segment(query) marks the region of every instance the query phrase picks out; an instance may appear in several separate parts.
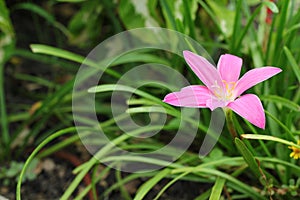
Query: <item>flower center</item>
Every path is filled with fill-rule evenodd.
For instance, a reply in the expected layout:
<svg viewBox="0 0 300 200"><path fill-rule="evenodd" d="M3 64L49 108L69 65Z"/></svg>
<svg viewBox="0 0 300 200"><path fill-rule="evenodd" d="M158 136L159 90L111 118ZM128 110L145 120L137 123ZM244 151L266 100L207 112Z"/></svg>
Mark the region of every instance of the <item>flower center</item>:
<svg viewBox="0 0 300 200"><path fill-rule="evenodd" d="M236 82L228 82L224 80L222 80L224 87L220 87L217 83L217 82L212 86L214 89L213 94L219 99L225 101L233 101L235 99L234 90L236 86ZM225 86L225 91L224 89Z"/></svg>

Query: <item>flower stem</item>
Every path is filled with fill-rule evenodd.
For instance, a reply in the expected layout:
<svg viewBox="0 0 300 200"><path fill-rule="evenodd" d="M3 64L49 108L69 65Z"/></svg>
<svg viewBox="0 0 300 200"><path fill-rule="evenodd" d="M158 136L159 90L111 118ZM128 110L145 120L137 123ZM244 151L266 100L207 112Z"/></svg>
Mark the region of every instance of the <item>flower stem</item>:
<svg viewBox="0 0 300 200"><path fill-rule="evenodd" d="M233 112L229 109L224 109L225 114L226 118L226 121L227 127L229 131L233 138L234 139L236 137L238 137L238 135L234 126L233 119Z"/></svg>

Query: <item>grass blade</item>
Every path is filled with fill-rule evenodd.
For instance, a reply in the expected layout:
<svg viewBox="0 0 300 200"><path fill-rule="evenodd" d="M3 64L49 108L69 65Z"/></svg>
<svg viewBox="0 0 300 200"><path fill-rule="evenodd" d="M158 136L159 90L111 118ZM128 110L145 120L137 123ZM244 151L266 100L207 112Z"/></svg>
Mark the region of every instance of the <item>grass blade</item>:
<svg viewBox="0 0 300 200"><path fill-rule="evenodd" d="M285 107L297 112L299 112L300 110L300 106L296 103L285 98L275 95L267 95L259 97L264 101L266 101L281 104L279 105L285 106Z"/></svg>
<svg viewBox="0 0 300 200"><path fill-rule="evenodd" d="M6 61L9 59L13 51L15 43L14 40L14 30L9 17L9 11L5 5L5 1L1 0L0 1L0 113L1 121L0 119L2 133L0 135L0 139L3 139L4 151L4 155L9 155L9 145L10 141L9 126L7 115L7 111L5 95L5 89L4 84L5 82L4 77L5 79L4 69ZM0 144L2 143L1 141Z"/></svg>
<svg viewBox="0 0 300 200"><path fill-rule="evenodd" d="M44 140L41 144L37 146L31 154L26 161L18 179L17 187L16 192L16 198L17 200L21 200L21 186L23 178L25 174L26 170L31 162L41 149L50 142L56 138L65 134L76 131L76 129L75 127L71 127L69 128L63 129L53 134Z"/></svg>
<svg viewBox="0 0 300 200"><path fill-rule="evenodd" d="M79 63L84 63L82 62L86 59L84 57L68 51L54 47L49 46L45 45L37 44L31 44L30 46L31 50L35 53L47 54L48 55L54 56L59 58L63 58L69 60ZM96 63L88 63L92 66L96 66Z"/></svg>
<svg viewBox="0 0 300 200"><path fill-rule="evenodd" d="M241 5L241 0L237 0L236 5L236 10L235 14L234 25L232 37L233 38L230 44L230 48L234 53L234 50L239 48L240 47L236 46L235 42L237 37L237 33L241 32L240 31L240 26L241 22L242 12L238 12L241 10L242 3Z"/></svg>
<svg viewBox="0 0 300 200"><path fill-rule="evenodd" d="M177 181L180 180L180 179L188 174L189 174L188 170L187 172L180 174L182 175L177 176L162 188L155 198L154 200L158 200L161 195L173 184Z"/></svg>
<svg viewBox="0 0 300 200"><path fill-rule="evenodd" d="M284 49L285 55L287 56L288 60L289 61L294 72L298 80L299 83L300 81L300 68L292 54L290 50L285 46Z"/></svg>
<svg viewBox="0 0 300 200"><path fill-rule="evenodd" d="M56 20L53 15L52 15L45 10L41 7L33 3L25 2L27 3L20 3L15 6L14 9L26 10L32 13L36 13L38 15L43 18L53 26L57 28L66 35L66 36L71 37L71 34L67 28L62 24L56 21Z"/></svg>
<svg viewBox="0 0 300 200"><path fill-rule="evenodd" d="M211 194L209 200L219 200L221 196L223 188L225 183L225 179L220 177L218 177L212 189Z"/></svg>
<svg viewBox="0 0 300 200"><path fill-rule="evenodd" d="M142 185L139 189L134 199L135 200L142 200L151 189L161 180L165 177L170 174L171 170L169 169L165 169L159 172L152 178Z"/></svg>
<svg viewBox="0 0 300 200"><path fill-rule="evenodd" d="M291 141L286 140L272 136L266 135L260 135L246 134L242 134L241 137L247 139L264 140L273 141L281 143L286 145L293 146L300 149L300 145L297 144Z"/></svg>
<svg viewBox="0 0 300 200"><path fill-rule="evenodd" d="M166 19L170 22L170 25L173 30L177 30L177 27L175 17L174 17L171 9L169 5L169 3L173 3L171 1L161 0L160 0L160 4L161 6Z"/></svg>
<svg viewBox="0 0 300 200"><path fill-rule="evenodd" d="M239 191L243 192L248 195L252 198L255 199L265 200L268 199L264 197L253 189L252 187L247 184L246 184L232 176L226 173L219 171L215 169L205 168L198 168L193 171L193 173L199 172L204 174L207 175L212 175L220 177L226 179L228 182L228 184L231 183L239 187L235 188L240 190Z"/></svg>
<svg viewBox="0 0 300 200"><path fill-rule="evenodd" d="M236 138L235 139L235 143L238 149L242 155L245 161L248 165L249 167L253 172L258 179L259 177L260 179L261 175L258 164L253 155L248 149L246 146L240 139Z"/></svg>

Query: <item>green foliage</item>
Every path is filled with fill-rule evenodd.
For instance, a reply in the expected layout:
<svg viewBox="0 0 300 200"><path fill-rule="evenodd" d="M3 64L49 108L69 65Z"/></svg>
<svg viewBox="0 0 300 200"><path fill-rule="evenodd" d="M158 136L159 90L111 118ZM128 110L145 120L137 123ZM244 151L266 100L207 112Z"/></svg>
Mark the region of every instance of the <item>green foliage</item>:
<svg viewBox="0 0 300 200"><path fill-rule="evenodd" d="M140 187L134 199L135 200L140 200L144 198L145 196L149 191L152 188L162 179L166 177L170 172L170 169L165 169L163 170L162 170L145 183Z"/></svg>
<svg viewBox="0 0 300 200"><path fill-rule="evenodd" d="M255 159L255 158L251 152L247 147L240 139L236 138L235 139L235 143L237 147L237 148L243 157L245 161L250 169L258 179L258 180L262 181L262 183L263 185L268 187L268 183L267 178L262 169L260 168L259 163L260 161Z"/></svg>
<svg viewBox="0 0 300 200"><path fill-rule="evenodd" d="M45 3L14 3L8 10L4 1L0 0L0 107L1 117L0 150L1 162L0 177L7 184L12 183L18 177L17 200L21 200L21 183L36 178L32 171L39 160L79 141L80 137L76 133L76 128L84 130L87 136L98 131L98 127L74 127L72 113L72 92L74 84L74 77L81 63L85 62L91 69L83 78L88 79L105 61L85 60L85 56L96 44L113 35L122 31L141 27L151 27L156 26L171 29L186 34L202 44L215 61L221 53L230 53L243 57L243 73L250 69L265 66L276 66L284 70L281 74L253 88L253 92L260 97L264 105L267 121L265 130L258 129L238 116L232 116L231 124L243 140L237 138L233 140L228 130L224 129L216 146L206 157L200 159L197 152L208 127L211 114L208 110L202 109L199 123L190 118L181 119L181 110L165 104L161 100L168 91L155 83L136 89L126 85L116 84L120 77L138 64L157 63L168 65L183 74L193 84L199 84L182 59L169 53L151 49L134 51L123 55L113 61L105 72L100 83L81 93L75 94L73 98L78 98L93 93L97 99L95 109L100 118L99 124L112 143L106 144L96 152L96 156L91 158L74 170L75 177L62 194L61 199L84 199L90 190L96 195L97 186L107 175L115 173L116 182L106 187L104 192L98 195L100 199L109 198L111 193L118 190L124 199L144 199L150 193L157 192L153 198L160 199L176 182L184 180L206 185L204 192L194 199L270 199L296 199L300 197L299 160L290 159L291 147L299 148L300 106L300 76L299 25L300 15L298 1L222 0L218 1L206 0L132 0L110 1L58 0ZM127 161L137 161L141 163L151 163L158 166L165 166L165 160L136 156L115 156L114 145L126 150L136 152L149 152L159 149L167 143L163 138L172 138L182 121L187 125L196 124L199 128L193 147L170 165L162 169L151 172L136 174L123 174L105 166L100 174L95 172L103 161L110 162L117 168ZM152 116L163 111L168 115L165 126L144 126L126 134L117 124L124 119L125 113L113 118L110 106L110 96L112 91L129 92L134 95L127 102L128 106L127 113L145 124L149 119L145 114ZM11 77L18 81L24 81L42 89L37 92L27 92L26 97L30 103L16 103L8 101L4 84L7 80L5 74L15 74ZM9 15L17 15L22 11L32 16L32 24L39 38L49 37L46 43L38 39L26 49L21 49L23 39L31 35L20 31L16 34ZM59 78L65 78L60 83L50 76L41 77L31 72L31 67L14 72L12 61L16 58L31 63L33 68L42 66L49 69ZM74 193L86 174L92 172L92 183L84 187L79 195ZM135 180L143 180L139 185L135 194L130 194L124 185ZM134 137L154 130L160 130L159 134L151 138L138 140ZM35 148L25 163L14 161L22 159L21 154L30 146ZM70 14L64 18L58 8L67 4ZM82 113L91 114L91 107L80 107ZM82 117L79 121L89 124L89 118ZM54 33L49 33L44 27L49 27ZM176 149L165 153L176 154ZM148 38L139 37L144 43ZM17 98L24 98L22 92ZM159 191L153 189L159 186Z"/></svg>
<svg viewBox="0 0 300 200"><path fill-rule="evenodd" d="M138 1L134 0L125 0L120 2L119 7L119 13L122 20L129 23L125 24L127 29L130 29L144 27L154 27L159 26L159 25L153 16L151 16L151 12L150 8L152 7L156 8L155 7L157 3L157 0L152 1L150 0L142 0Z"/></svg>
<svg viewBox="0 0 300 200"><path fill-rule="evenodd" d="M5 75L4 74L4 66L6 62L10 57L13 51L14 47L14 30L11 23L9 14L9 10L6 7L4 0L0 0L0 119L1 127L0 142L0 146L3 146L3 152L0 151L0 156L5 158L7 154L9 158L10 154L9 149L10 138L7 115L7 109L5 100L4 79Z"/></svg>
<svg viewBox="0 0 300 200"><path fill-rule="evenodd" d="M100 2L98 1L84 1L82 4L81 9L73 16L68 25L68 29L71 33L72 34L69 38L71 43L80 47L84 47L93 45L93 41L99 39L100 34L102 30L101 29L103 21L102 16L103 9L103 5L98 3Z"/></svg>
<svg viewBox="0 0 300 200"><path fill-rule="evenodd" d="M225 183L225 179L218 177L215 182L214 186L213 186L209 200L216 200L220 199L223 188Z"/></svg>

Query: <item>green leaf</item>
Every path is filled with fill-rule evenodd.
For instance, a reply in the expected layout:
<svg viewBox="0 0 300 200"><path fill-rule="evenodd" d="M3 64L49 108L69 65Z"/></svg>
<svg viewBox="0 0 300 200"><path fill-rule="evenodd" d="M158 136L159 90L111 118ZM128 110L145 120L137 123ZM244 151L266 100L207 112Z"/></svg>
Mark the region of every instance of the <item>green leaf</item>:
<svg viewBox="0 0 300 200"><path fill-rule="evenodd" d="M54 16L49 13L41 7L33 3L29 3L25 2L27 3L20 3L15 6L14 9L18 9L27 10L40 16L50 23L51 24L55 23L55 19Z"/></svg>
<svg viewBox="0 0 300 200"><path fill-rule="evenodd" d="M179 1L183 3L183 8L184 8L182 12L184 13L184 18L182 23L184 24L188 24L188 26L183 26L187 28L186 29L184 32L188 34L193 38L194 38L196 37L195 32L195 27L194 23L196 15L195 16L197 9L197 2L195 0L191 0L189 1Z"/></svg>
<svg viewBox="0 0 300 200"><path fill-rule="evenodd" d="M284 36L285 36L290 33L300 28L300 23L296 23L298 24L293 25L289 28L286 30L285 29Z"/></svg>
<svg viewBox="0 0 300 200"><path fill-rule="evenodd" d="M193 200L207 200L209 197L211 193L211 189L208 189L208 190L204 192L200 195Z"/></svg>
<svg viewBox="0 0 300 200"><path fill-rule="evenodd" d="M198 8L197 1L198 0L181 1L183 0L175 0L171 1L161 0L160 2L166 22L168 28L174 29L181 32L188 34L192 37L194 38L195 36L195 28L194 21L196 17Z"/></svg>
<svg viewBox="0 0 300 200"><path fill-rule="evenodd" d="M88 92L93 93L103 92L112 91L119 91L130 92L135 94L140 95L140 96L153 101L154 102L162 104L161 103L161 99L155 97L150 94L138 89L133 88L125 85L117 84L104 84L106 85L101 85L92 87L88 89Z"/></svg>
<svg viewBox="0 0 300 200"><path fill-rule="evenodd" d="M220 177L218 177L212 189L211 194L209 200L219 200L221 196L223 188L225 183L225 179Z"/></svg>
<svg viewBox="0 0 300 200"><path fill-rule="evenodd" d="M235 143L239 151L242 155L245 161L248 165L249 167L253 172L257 178L259 178L261 177L261 173L257 162L253 155L252 154L248 149L246 146L240 139L236 138L235 139Z"/></svg>
<svg viewBox="0 0 300 200"><path fill-rule="evenodd" d="M298 80L299 83L300 81L300 68L292 54L290 50L285 46L284 49L284 51L287 57L289 62L290 62L292 68Z"/></svg>
<svg viewBox="0 0 300 200"><path fill-rule="evenodd" d="M218 171L219 170L203 167L196 168L195 169L191 169L193 173L198 172L202 173L209 177L210 175L215 176L223 178L230 184L240 191L248 195L254 199L260 199L265 200L267 199L252 188L252 187L245 183L228 174L224 172ZM232 159L231 157L230 159Z"/></svg>
<svg viewBox="0 0 300 200"><path fill-rule="evenodd" d="M73 61L78 63L82 63L85 59L84 57L73 53L65 50L54 47L49 46L40 44L31 44L30 46L31 50L35 53L40 53L55 56L61 58L62 58ZM92 65L96 65L95 63Z"/></svg>
<svg viewBox="0 0 300 200"><path fill-rule="evenodd" d="M134 200L142 200L146 195L160 180L164 178L168 175L170 174L171 170L169 169L164 169L157 173L154 177L150 179L139 188L135 197L134 196Z"/></svg>
<svg viewBox="0 0 300 200"><path fill-rule="evenodd" d="M211 18L214 23L214 26L215 24L217 30L221 32L222 36L225 37L225 41L227 38L226 33L224 33L222 26L221 28L222 24L219 23L219 20L211 8L207 5L206 4L203 0L198 0L198 1L201 6L207 13ZM229 41L226 42L229 43Z"/></svg>
<svg viewBox="0 0 300 200"><path fill-rule="evenodd" d="M249 134L242 134L241 137L247 139L265 140L273 141L287 145L292 146L293 146L300 149L300 145L297 144L291 141L286 140L276 137L267 135L263 135L255 134L257 135Z"/></svg>
<svg viewBox="0 0 300 200"><path fill-rule="evenodd" d="M7 111L5 97L6 91L5 93L4 82L5 82L4 77L5 79L4 68L5 63L10 57L14 49L15 43L14 36L15 38L14 30L10 20L9 13L9 11L6 6L4 0L0 0L0 122L1 128L0 139L0 145L4 147L4 154L9 154L9 145L11 137L9 133L9 128L7 115Z"/></svg>
<svg viewBox="0 0 300 200"><path fill-rule="evenodd" d="M71 195L78 186L84 177L88 172L95 164L99 162L100 158L102 160L104 156L108 154L115 146L123 142L131 137L133 137L145 132L155 130L160 130L165 127L159 126L148 126L126 133L128 134L123 134L108 143L95 154L90 160L83 164L78 167L76 171L78 174L69 186L65 191L61 198L61 200L65 200L69 199ZM127 159L126 158L121 156L122 157L114 156L116 157L111 156L106 159L113 159L122 160L123 158ZM153 162L153 159L145 159L145 157L138 157L139 161L146 160L152 160ZM164 162L163 164L165 167L166 163L166 162L162 161L160 162ZM128 156L131 157L132 159L132 156Z"/></svg>
<svg viewBox="0 0 300 200"><path fill-rule="evenodd" d="M223 2L221 3L217 3L216 1L208 0L207 3L211 8L213 11L214 12L219 24L220 24L220 28L221 28L223 33L228 37L232 35L233 31L234 24L236 12L234 10L230 10Z"/></svg>
<svg viewBox="0 0 300 200"><path fill-rule="evenodd" d="M20 3L15 6L14 9L18 9L27 10L31 12L29 13L34 13L45 19L48 23L57 28L67 36L70 37L70 33L68 29L62 24L57 21L56 20L54 16L46 11L46 10L39 6L33 3L25 2L27 3Z"/></svg>
<svg viewBox="0 0 300 200"><path fill-rule="evenodd" d="M299 112L300 110L300 106L294 102L282 97L275 95L268 95L264 96L259 97L264 101L273 102L279 104L288 108L294 111Z"/></svg>
<svg viewBox="0 0 300 200"><path fill-rule="evenodd" d="M236 43L235 42L235 47L238 48L242 47L241 46L241 44L246 35L246 34L251 27L251 24L252 26L254 20L258 14L259 14L262 7L260 3L260 6L259 6L255 9L250 17L249 16L247 22L245 26L239 35L239 36Z"/></svg>
<svg viewBox="0 0 300 200"><path fill-rule="evenodd" d="M282 47L282 42L284 39L284 30L286 26L287 22L287 19L289 15L289 8L290 2L288 1L282 1L281 5L281 9L277 16L278 16L278 26L276 27L276 31L274 31L276 38L275 36L275 41L272 41L273 44L274 42L274 49L269 51L273 51L272 52L268 52L267 50L267 55L268 53L272 53L274 54L272 58L273 63L277 63L280 57L281 52L280 50ZM270 38L272 38L271 35ZM277 23L277 20L276 21Z"/></svg>
<svg viewBox="0 0 300 200"><path fill-rule="evenodd" d="M149 7L151 0L121 0L119 4L119 14L123 22L127 29L130 29L142 27L157 27L160 25L156 22L155 18L152 17L150 12Z"/></svg>
<svg viewBox="0 0 300 200"><path fill-rule="evenodd" d="M75 132L76 130L76 128L75 127L71 127L69 128L63 129L51 135L47 138L40 144L37 146L27 159L22 169L19 177L18 180L16 191L16 198L17 200L21 200L21 187L22 181L26 174L26 172L31 163L35 158L35 157L40 150L46 145L54 139L70 132Z"/></svg>
<svg viewBox="0 0 300 200"><path fill-rule="evenodd" d="M101 63L99 64L98 64L91 60L89 60L82 56L65 50L50 46L38 44L31 44L30 46L31 50L35 53L40 53L58 57L59 58L63 58L72 61L82 64L83 63L91 67L98 68L98 70L100 65L101 67ZM113 76L120 77L120 75L112 70L111 69L107 69L106 72L109 74Z"/></svg>
<svg viewBox="0 0 300 200"><path fill-rule="evenodd" d="M12 37L14 36L14 32L9 15L9 11L6 6L4 0L0 0L0 30L6 35L10 35L8 36ZM2 45L3 41L0 42L0 48Z"/></svg>
<svg viewBox="0 0 300 200"><path fill-rule="evenodd" d="M239 46L235 46L236 40L235 38L237 38L237 33L240 33L241 31L241 25L242 13L240 11L242 8L242 2L241 0L237 0L236 3L235 9L236 9L235 15L234 26L233 30L231 46L231 50L234 51L235 48L240 48Z"/></svg>
<svg viewBox="0 0 300 200"><path fill-rule="evenodd" d="M118 65L126 63L137 62L154 63L159 63L164 65L171 66L171 62L166 59L162 58L163 57L156 56L152 54L146 53L148 54L144 53L132 52L133 53L123 55L115 60L111 64L111 66L116 65Z"/></svg>
<svg viewBox="0 0 300 200"><path fill-rule="evenodd" d="M176 30L178 29L176 23L176 19L174 15L176 13L172 12L172 1L160 0L160 4L162 8L162 12L163 12L166 22L166 23L167 28L174 29L172 30Z"/></svg>
<svg viewBox="0 0 300 200"><path fill-rule="evenodd" d="M68 25L68 29L72 34L72 36L68 38L70 39L70 43L83 47L87 46L92 45L94 41L96 41L101 33L103 17L101 17L101 14L103 10L104 6L97 1L86 1L82 3L81 8L77 13L73 16Z"/></svg>
<svg viewBox="0 0 300 200"><path fill-rule="evenodd" d="M184 173L183 173L177 176L173 179L167 184L163 187L154 199L154 200L158 200L165 191L173 184L177 181L184 177L185 176L191 172L186 172Z"/></svg>
<svg viewBox="0 0 300 200"><path fill-rule="evenodd" d="M265 112L270 118L274 120L274 122L275 122L286 131L288 139L291 140L296 141L296 139L293 134L291 130L283 123L277 118L272 114L269 112L265 110Z"/></svg>

